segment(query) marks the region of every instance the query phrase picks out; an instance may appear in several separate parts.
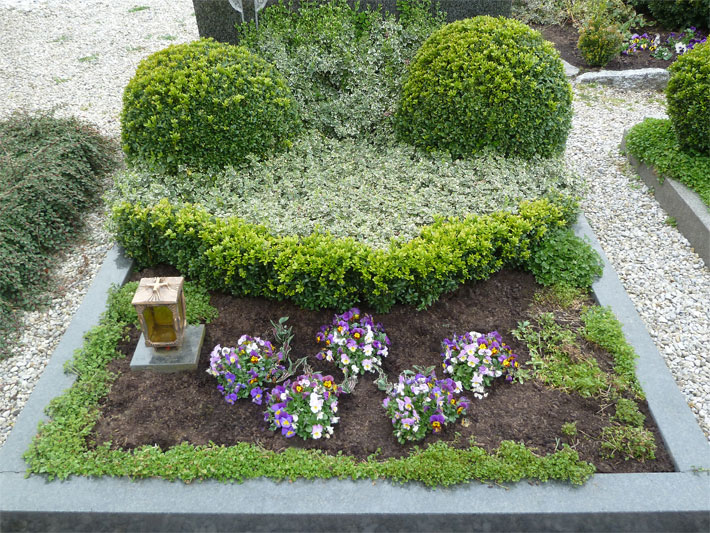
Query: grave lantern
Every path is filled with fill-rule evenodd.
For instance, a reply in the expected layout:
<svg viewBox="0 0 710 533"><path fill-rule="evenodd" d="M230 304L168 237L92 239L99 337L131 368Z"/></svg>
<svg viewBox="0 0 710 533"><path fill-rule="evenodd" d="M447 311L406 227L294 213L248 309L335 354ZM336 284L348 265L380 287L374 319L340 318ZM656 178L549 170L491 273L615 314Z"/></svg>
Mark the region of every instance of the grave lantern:
<svg viewBox="0 0 710 533"><path fill-rule="evenodd" d="M180 347L183 341L186 325L185 299L183 289L184 279L180 277L159 277L155 278L142 278L131 303L135 307L144 336L146 346L156 348Z"/></svg>

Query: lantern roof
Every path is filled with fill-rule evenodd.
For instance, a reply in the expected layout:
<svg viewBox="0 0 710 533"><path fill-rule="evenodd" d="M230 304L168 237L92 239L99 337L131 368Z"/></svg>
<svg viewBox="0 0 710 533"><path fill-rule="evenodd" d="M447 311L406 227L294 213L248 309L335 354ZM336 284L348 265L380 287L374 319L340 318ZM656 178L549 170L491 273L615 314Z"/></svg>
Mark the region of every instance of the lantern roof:
<svg viewBox="0 0 710 533"><path fill-rule="evenodd" d="M183 285L184 277L157 277L153 278L141 278L138 288L133 298L132 305L137 305L148 304L152 305L169 304L174 304L178 301L178 297Z"/></svg>

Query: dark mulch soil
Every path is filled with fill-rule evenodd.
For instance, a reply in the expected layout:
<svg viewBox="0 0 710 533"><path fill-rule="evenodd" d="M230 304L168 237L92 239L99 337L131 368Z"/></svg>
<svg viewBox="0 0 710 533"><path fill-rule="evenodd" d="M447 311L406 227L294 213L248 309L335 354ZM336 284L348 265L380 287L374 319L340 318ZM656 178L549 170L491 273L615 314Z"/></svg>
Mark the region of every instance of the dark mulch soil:
<svg viewBox="0 0 710 533"><path fill-rule="evenodd" d="M591 71L600 70L600 68L591 67L586 63L577 47L579 37L578 30L570 24L565 25L531 26L536 30L540 31L545 39L553 43L563 59L569 63L585 71ZM675 57L668 61L652 58L649 51L640 51L630 55L619 55L603 68L606 70L623 70L649 68L667 68L673 61ZM671 32L660 28L646 28L634 31L640 34L647 33L652 37L659 33L664 43Z"/></svg>
<svg viewBox="0 0 710 533"><path fill-rule="evenodd" d="M219 318L207 326L198 371L175 374L134 373L129 370L129 362L139 335L134 327L119 350L129 357L111 362L110 369L119 375L102 406L102 414L89 440L99 443L111 441L114 447L128 449L148 444L167 448L185 441L198 445L213 443L228 445L243 441L257 443L268 449L281 450L289 446L320 449L333 454L340 452L363 459L380 449L382 458L406 456L414 445L400 445L393 436L391 424L380 405L385 395L366 377L361 379L352 395L342 395L339 404L340 420L331 439L306 442L297 437L289 439L269 430L263 420L263 408L242 399L234 405L227 404L216 388L216 380L206 373L210 352L215 345L235 345L240 336L245 333L273 340L270 321L287 315L295 334L292 357L308 356L313 368L341 379L342 375L330 364L312 357L320 350L314 338L320 326L331 322L334 311L305 311L289 303L253 298L237 298L223 294L213 294L211 302L219 311ZM600 459L599 444L595 439L608 423L609 406L597 400L546 388L538 383L512 384L498 379L486 400L475 400L466 419L436 436L430 435L419 444L425 445L440 439L465 448L471 438L488 450L495 449L502 440L521 441L543 454L552 452L566 440L559 429L566 422L576 421L580 438L575 447L583 460L594 463L600 472L672 471L673 467L654 424L649 423L658 444L657 460L645 462ZM424 312L400 305L387 314L375 314L375 320L381 322L392 342L390 354L383 364L391 382L400 372L415 365L440 367L440 343L443 338L474 329L481 332L497 329L518 354L523 365L529 358L527 351L509 332L522 320L527 319L534 292L539 288L530 274L504 270L485 282L471 283L444 297ZM581 348L599 358L603 370L611 367L610 356L590 345ZM177 274L171 268L145 270L132 278ZM574 324L574 318L561 316L561 320ZM645 403L640 408L650 419Z"/></svg>

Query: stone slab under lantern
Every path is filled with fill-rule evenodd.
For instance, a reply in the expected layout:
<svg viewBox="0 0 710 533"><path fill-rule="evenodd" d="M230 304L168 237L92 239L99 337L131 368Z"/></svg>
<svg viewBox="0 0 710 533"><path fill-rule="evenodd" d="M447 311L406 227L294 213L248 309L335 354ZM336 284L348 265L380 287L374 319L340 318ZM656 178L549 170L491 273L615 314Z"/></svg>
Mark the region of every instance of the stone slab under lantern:
<svg viewBox="0 0 710 533"><path fill-rule="evenodd" d="M199 358L205 335L205 324L196 326L190 325L185 329L182 346L170 349L149 347L145 345L144 333L142 333L130 364L131 371L151 371L169 373L197 370Z"/></svg>

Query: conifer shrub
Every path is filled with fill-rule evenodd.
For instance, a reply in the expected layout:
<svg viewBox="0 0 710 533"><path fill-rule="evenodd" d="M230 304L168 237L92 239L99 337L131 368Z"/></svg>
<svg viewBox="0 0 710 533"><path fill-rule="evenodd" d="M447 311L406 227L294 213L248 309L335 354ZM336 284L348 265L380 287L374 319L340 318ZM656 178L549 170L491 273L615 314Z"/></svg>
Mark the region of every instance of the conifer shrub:
<svg viewBox="0 0 710 533"><path fill-rule="evenodd" d="M572 92L559 56L550 43L545 41L539 33L515 20L482 16L454 22L433 33L418 51L409 69L396 114L396 128L401 139L427 149L447 151L456 158L465 157L489 147L503 155L529 158L537 155L548 157L562 153L571 125Z"/></svg>
<svg viewBox="0 0 710 533"><path fill-rule="evenodd" d="M150 166L172 172L181 166L198 169L219 168L244 161L249 154L263 155L289 146L291 138L299 128L297 107L285 80L275 67L246 49L216 42L210 39L202 39L191 43L174 45L153 54L141 62L124 92L121 120L123 149L129 161L143 161Z"/></svg>
<svg viewBox="0 0 710 533"><path fill-rule="evenodd" d="M666 91L668 114L675 130L681 148L710 155L710 43L703 43L696 46L691 50L680 56L669 68L671 75Z"/></svg>

